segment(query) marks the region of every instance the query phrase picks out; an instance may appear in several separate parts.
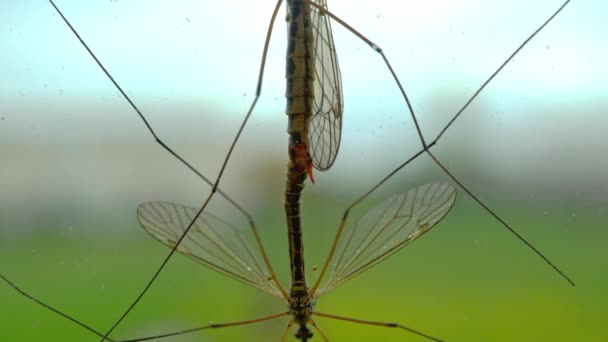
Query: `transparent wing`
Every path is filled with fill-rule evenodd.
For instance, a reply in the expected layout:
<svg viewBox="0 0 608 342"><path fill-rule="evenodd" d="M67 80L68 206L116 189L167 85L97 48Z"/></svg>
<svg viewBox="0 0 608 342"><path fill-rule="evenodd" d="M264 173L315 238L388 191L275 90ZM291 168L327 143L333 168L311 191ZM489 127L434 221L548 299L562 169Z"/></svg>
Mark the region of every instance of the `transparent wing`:
<svg viewBox="0 0 608 342"><path fill-rule="evenodd" d="M268 293L282 298L282 295L272 280L253 236L241 228L234 226L218 217L204 212L199 217L177 249L177 251L212 269L252 286L256 287ZM139 220L145 230L162 243L173 248L196 214L198 210L177 204L165 202L147 202L139 206L137 211Z"/></svg>
<svg viewBox="0 0 608 342"><path fill-rule="evenodd" d="M328 270L327 280L317 294L320 295L329 291L380 262L396 252L429 230L443 218L454 204L456 192L455 188L448 184L424 184L414 189L394 195L384 201L369 211L352 225L347 226L344 231Z"/></svg>
<svg viewBox="0 0 608 342"><path fill-rule="evenodd" d="M314 99L312 116L309 129L310 153L314 167L319 170L328 170L334 162L340 145L342 124L343 104L341 85L341 79L330 22L330 18L313 7L311 11L311 18L313 31L314 57L314 84L313 89ZM324 8L328 8L325 0L314 1Z"/></svg>

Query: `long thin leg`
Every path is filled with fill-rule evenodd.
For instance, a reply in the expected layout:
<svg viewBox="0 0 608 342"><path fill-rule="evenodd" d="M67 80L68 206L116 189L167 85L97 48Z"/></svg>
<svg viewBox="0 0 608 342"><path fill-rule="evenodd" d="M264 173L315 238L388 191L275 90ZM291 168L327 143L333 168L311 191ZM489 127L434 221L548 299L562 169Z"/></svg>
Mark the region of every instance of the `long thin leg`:
<svg viewBox="0 0 608 342"><path fill-rule="evenodd" d="M292 319L288 324L285 330L285 331L282 336L281 341L284 342L285 342L289 333L289 332L295 323L294 319L293 321Z"/></svg>
<svg viewBox="0 0 608 342"><path fill-rule="evenodd" d="M452 172L447 169L430 151L427 151L435 163L476 202L505 227L523 243L536 254L540 257L563 278L567 280L573 287L575 284L571 278L570 278L551 261L545 256L533 245L529 242L518 232L514 229L500 217L489 207L484 203L455 177Z"/></svg>
<svg viewBox="0 0 608 342"><path fill-rule="evenodd" d="M245 210L229 196L216 186L217 181L213 182L183 158L161 139L154 130L138 107L131 99L108 71L79 34L56 5L53 0L48 0L59 15L96 63L123 97L129 104L132 109L136 112L154 139L159 145L193 172L206 183L211 186L215 186L218 193L248 218L251 219L251 215ZM242 125L244 127L248 114ZM255 99L253 105L255 104Z"/></svg>
<svg viewBox="0 0 608 342"><path fill-rule="evenodd" d="M436 342L443 342L445 341L411 328L398 323L384 322L365 320L329 314L324 313L314 312L313 315L323 317L355 323L369 325L385 327L390 328L398 328L409 332Z"/></svg>
<svg viewBox="0 0 608 342"><path fill-rule="evenodd" d="M329 341L328 337L326 335L314 320L312 320L312 319L308 321L315 329L321 336L324 341L327 342Z"/></svg>
<svg viewBox="0 0 608 342"><path fill-rule="evenodd" d="M462 113L482 91L504 68L531 40L551 22L568 4L571 0L566 0L550 17L531 34L520 44L486 80L454 115L437 136L434 140L434 142L438 141L443 135Z"/></svg>
<svg viewBox="0 0 608 342"><path fill-rule="evenodd" d="M558 267L545 256L539 249L535 247L510 225L500 217L476 196L460 181L455 178L435 157L431 155L430 150L439 140L445 132L478 95L503 68L530 41L563 10L570 0L565 1L551 16L520 44L508 58L501 64L445 126L438 136L431 143L427 144L423 136L411 103L401 83L393 69L388 59L380 47L374 43L343 20L310 0L303 0L305 1L330 17L359 38L368 45L375 51L380 54L393 79L396 83L407 105L409 112L416 127L422 146L422 150L417 153L392 171L371 189L358 199L346 209L328 257L318 279L315 284L311 289L310 298L317 289L333 256L338 240L342 233L346 219L350 210L365 198L394 174L419 156L425 152L430 155L446 174L451 178L469 194L487 211L518 239L523 243L534 253L544 261L565 280L574 287L575 283Z"/></svg>
<svg viewBox="0 0 608 342"><path fill-rule="evenodd" d="M287 291L282 285L278 279L275 272L271 265L268 257L264 247L262 243L256 227L253 221L250 221L250 225L254 235L257 244L260 250L265 263L267 266L271 277L277 286L277 287L285 299L285 300L289 302L290 297Z"/></svg>
<svg viewBox="0 0 608 342"><path fill-rule="evenodd" d="M24 291L19 287L7 278L4 275L0 274L0 278L11 287L19 293L37 304L58 315L63 317L85 329L91 332L100 337L103 337L103 334L80 320L75 318L40 300ZM116 342L108 338L107 341Z"/></svg>
<svg viewBox="0 0 608 342"><path fill-rule="evenodd" d="M218 189L219 184L228 162L245 126L253 111L261 94L263 76L268 48L273 26L282 0L278 0L276 5L270 22L266 37L255 96L235 137L223 162L218 174L213 183L212 189L199 210L169 253L162 262L154 274L139 294L120 317L105 334L101 341L103 342L126 317L144 296L172 257L180 244L191 228L193 224L202 213ZM186 161L160 140L138 108L122 89L98 59L92 51L52 0L48 0L66 24L78 39L98 65L144 122L150 132L158 143L166 150L192 169ZM286 291L282 288L272 271L274 281L282 291L283 295L287 296ZM263 258L270 270L271 268L267 258ZM203 179L209 183L208 179L201 175ZM254 233L258 241L257 233L254 229ZM253 221L250 216L246 214L250 221Z"/></svg>
<svg viewBox="0 0 608 342"><path fill-rule="evenodd" d="M275 314L261 317L253 319L232 322L222 323L213 323L206 325L194 328L177 331L175 332L158 335L140 338L125 340L114 341L117 342L134 342L154 340L169 337L191 333L208 329L222 328L238 326L253 324L289 315L289 312L282 312Z"/></svg>
<svg viewBox="0 0 608 342"><path fill-rule="evenodd" d="M125 340L115 340L105 337L106 340L112 342L127 342L146 341L191 333L207 329L228 327L252 324L269 320L289 315L288 311L247 320L223 323L214 323L194 328L186 329L174 332L140 338ZM0 279L2 280L19 293L37 304L58 315L65 318L74 323L100 337L105 335L87 324L74 317L69 315L42 301L24 291L19 287L3 275L0 273Z"/></svg>

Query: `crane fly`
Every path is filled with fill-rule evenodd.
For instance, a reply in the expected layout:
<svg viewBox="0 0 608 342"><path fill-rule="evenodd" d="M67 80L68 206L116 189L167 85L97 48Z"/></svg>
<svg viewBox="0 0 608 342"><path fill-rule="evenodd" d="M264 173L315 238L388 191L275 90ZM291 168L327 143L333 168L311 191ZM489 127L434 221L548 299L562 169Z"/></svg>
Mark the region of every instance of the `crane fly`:
<svg viewBox="0 0 608 342"><path fill-rule="evenodd" d="M261 82L271 33L282 1L277 2L267 34L255 98L233 142L216 179L212 181L197 170L158 137L143 115L106 69L53 2L48 0L115 86L142 119L150 132L161 146L214 188L199 209L168 202L146 202L137 209L138 218L146 232L172 249L141 293L107 331L101 332L24 292L2 274L2 279L22 294L48 309L70 320L100 337L102 341L142 341L163 338L208 329L251 324L287 316L292 316L283 335L283 341L292 327L297 326L295 337L301 341L308 341L316 330L324 340L329 340L314 320L315 316L370 325L399 328L429 340L442 341L438 338L399 323L389 323L341 316L314 311L314 305L318 298L379 263L427 232L443 219L455 202L456 187L443 183L423 184L385 199L352 223L348 221L349 212L393 175L421 155L426 154L462 189L567 281L572 282L566 275L472 193L432 154L431 149L467 106L516 53L565 7L569 1L564 2L489 78L445 127L436 138L428 142L424 139L406 93L385 55L379 47L329 10L324 0L287 0L288 24L287 73L287 106L289 143L288 150L289 160L285 193L285 209L287 220L291 278L291 285L286 289L278 279L270 263L254 222L250 215L218 187L227 163L261 93ZM343 102L340 71L331 29L331 20L344 27L381 55L399 88L414 122L422 145L420 151L404 162L348 207L341 220L327 258L316 280L309 285L305 279L303 235L300 219L300 198L306 179L313 181L313 167L321 171L329 170L337 158L342 132ZM287 302L288 310L248 320L204 325L196 328L127 340L116 340L110 335L142 298L176 251L207 267ZM239 227L204 210L216 192L225 198L248 218L250 227Z"/></svg>
<svg viewBox="0 0 608 342"><path fill-rule="evenodd" d="M369 211L352 225L344 228L345 219L341 224L326 264L312 288L307 288L303 273L303 261L295 256L291 258L292 280L290 292L283 288L271 267L254 225L252 225L253 236L246 231L218 217L208 213L197 214L197 209L166 202L151 202L142 204L138 209L138 217L145 230L162 243L210 268L286 301L289 306L289 311L252 320L207 326L200 329L246 324L288 315L293 317L288 326L300 325L295 337L303 341L310 339L312 334L307 325L311 324L327 339L310 316L314 315L353 321L357 320L321 313L314 313L315 299L328 292L388 257L429 230L445 216L454 203L456 190L449 184L425 184L409 191L391 196ZM393 323L367 322L369 324L399 327L436 341L437 339L407 327ZM290 241L290 254L303 256L303 246ZM319 288L324 271L329 271L327 281ZM178 242L192 221L191 227L179 246ZM296 239L301 238L301 234L290 231L290 235ZM340 236L343 229L344 235Z"/></svg>

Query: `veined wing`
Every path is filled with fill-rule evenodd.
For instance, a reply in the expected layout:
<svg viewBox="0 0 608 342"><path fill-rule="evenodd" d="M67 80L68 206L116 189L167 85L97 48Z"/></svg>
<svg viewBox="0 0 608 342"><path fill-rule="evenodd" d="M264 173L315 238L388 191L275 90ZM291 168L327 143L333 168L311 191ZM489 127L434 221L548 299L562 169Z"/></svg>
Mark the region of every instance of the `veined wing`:
<svg viewBox="0 0 608 342"><path fill-rule="evenodd" d="M216 216L203 212L197 219L185 237L176 250L181 253L210 268L247 284L258 288L268 293L283 298L276 285L271 278L258 247L252 235ZM173 248L183 233L194 218L198 210L177 204L166 202L148 202L140 205L137 211L139 220L145 230L162 243Z"/></svg>
<svg viewBox="0 0 608 342"><path fill-rule="evenodd" d="M396 252L429 230L445 216L452 206L455 200L456 191L454 187L448 184L424 184L414 189L391 196L369 211L352 225L345 229L329 267L327 280L317 294L320 295L329 291L380 262Z"/></svg>
<svg viewBox="0 0 608 342"><path fill-rule="evenodd" d="M341 85L341 78L329 17L313 7L311 11L311 17L313 33L314 55L314 82L313 90L314 98L312 116L309 129L310 151L312 162L315 168L322 171L330 168L334 162L340 146L343 108L343 101ZM314 1L324 8L328 8L325 0Z"/></svg>

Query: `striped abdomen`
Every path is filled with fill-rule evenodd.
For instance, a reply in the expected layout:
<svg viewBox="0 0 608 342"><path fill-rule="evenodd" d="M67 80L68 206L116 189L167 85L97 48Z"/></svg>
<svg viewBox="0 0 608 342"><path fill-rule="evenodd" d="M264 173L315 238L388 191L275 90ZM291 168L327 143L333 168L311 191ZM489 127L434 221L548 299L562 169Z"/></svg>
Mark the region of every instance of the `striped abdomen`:
<svg viewBox="0 0 608 342"><path fill-rule="evenodd" d="M312 164L309 152L308 132L313 98L313 54L312 30L310 14L310 6L300 0L292 0L288 2L290 8L288 20L288 44L286 60L286 76L287 86L286 90L288 123L289 143L289 159L285 195L285 206L287 221L292 280L291 295L295 297L306 296L307 292L305 279L304 258L300 212L300 198L307 175L312 176Z"/></svg>

